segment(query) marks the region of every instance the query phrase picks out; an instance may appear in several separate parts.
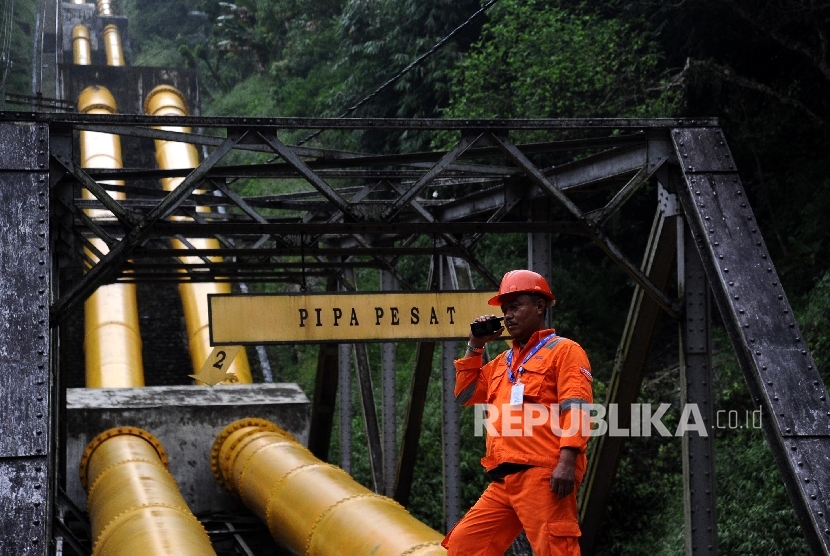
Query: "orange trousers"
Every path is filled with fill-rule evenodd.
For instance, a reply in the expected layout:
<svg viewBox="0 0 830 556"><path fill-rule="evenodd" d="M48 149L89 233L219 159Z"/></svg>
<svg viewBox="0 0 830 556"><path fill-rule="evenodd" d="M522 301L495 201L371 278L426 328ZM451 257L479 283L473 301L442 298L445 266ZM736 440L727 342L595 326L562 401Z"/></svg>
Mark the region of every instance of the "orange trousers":
<svg viewBox="0 0 830 556"><path fill-rule="evenodd" d="M524 529L535 556L580 556L578 538L581 534L578 525L576 494L580 485L576 483L574 492L560 501L550 490L550 477L553 469L532 467L509 475L502 480L491 483L476 503L447 535L442 544L448 551L449 556L502 556L519 534Z"/></svg>

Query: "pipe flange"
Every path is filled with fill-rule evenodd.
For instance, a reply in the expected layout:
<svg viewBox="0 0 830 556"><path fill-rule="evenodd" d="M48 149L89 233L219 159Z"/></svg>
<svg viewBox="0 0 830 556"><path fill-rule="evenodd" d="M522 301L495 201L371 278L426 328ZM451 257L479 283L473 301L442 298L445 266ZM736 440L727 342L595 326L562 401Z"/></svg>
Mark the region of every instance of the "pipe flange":
<svg viewBox="0 0 830 556"><path fill-rule="evenodd" d="M85 449L80 462L79 471L81 484L86 492L88 485L87 466L93 453L104 441L117 436L126 435L137 436L148 442L155 450L165 470L168 468L168 457L166 451L158 439L148 431L140 428L129 426L123 426L106 430L95 437L89 442Z"/></svg>
<svg viewBox="0 0 830 556"><path fill-rule="evenodd" d="M243 428L252 427L259 429L259 431L274 432L285 436L289 439L297 442L295 437L286 431L270 421L259 418L248 418L239 420L233 422L224 428L217 436L212 447L209 458L211 470L218 483L225 489L232 491L229 484L223 476L219 459L219 455L223 444L231 434Z"/></svg>
<svg viewBox="0 0 830 556"><path fill-rule="evenodd" d="M177 110L181 111L183 116L188 115L187 101L183 94L176 88L170 85L165 84L161 84L152 89L146 96L143 108L145 114L153 116L164 106L154 106L153 100L157 95L165 93L172 96L177 100L172 103Z"/></svg>

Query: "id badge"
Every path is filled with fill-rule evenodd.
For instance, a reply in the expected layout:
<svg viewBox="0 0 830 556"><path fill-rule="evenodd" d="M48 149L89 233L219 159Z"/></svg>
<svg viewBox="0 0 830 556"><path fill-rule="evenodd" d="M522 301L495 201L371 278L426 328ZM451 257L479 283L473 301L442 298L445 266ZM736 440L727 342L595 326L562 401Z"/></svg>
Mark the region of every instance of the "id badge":
<svg viewBox="0 0 830 556"><path fill-rule="evenodd" d="M510 405L520 405L523 403L524 391L524 383L518 382L512 385L511 390L510 401Z"/></svg>

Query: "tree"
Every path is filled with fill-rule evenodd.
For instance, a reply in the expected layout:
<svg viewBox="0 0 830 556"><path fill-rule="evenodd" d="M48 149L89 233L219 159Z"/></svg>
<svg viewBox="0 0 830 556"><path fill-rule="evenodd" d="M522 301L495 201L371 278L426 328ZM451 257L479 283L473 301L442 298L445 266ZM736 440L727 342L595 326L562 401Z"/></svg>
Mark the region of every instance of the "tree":
<svg viewBox="0 0 830 556"><path fill-rule="evenodd" d="M492 10L489 22L465 59L452 73L452 102L446 114L453 117L551 117L665 115L675 110L679 99L673 90L661 87L660 52L655 38L636 23L602 15L585 2L569 7L560 2L502 0Z"/></svg>

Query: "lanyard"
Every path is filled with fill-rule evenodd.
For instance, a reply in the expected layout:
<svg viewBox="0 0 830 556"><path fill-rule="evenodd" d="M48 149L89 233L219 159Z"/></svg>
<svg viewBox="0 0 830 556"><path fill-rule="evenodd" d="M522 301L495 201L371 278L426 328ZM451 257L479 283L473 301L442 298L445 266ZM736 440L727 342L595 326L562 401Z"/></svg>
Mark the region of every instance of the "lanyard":
<svg viewBox="0 0 830 556"><path fill-rule="evenodd" d="M520 378L524 371L523 366L552 338L557 334L554 332L541 340L530 352L526 357L518 369L519 377ZM508 353L506 359L508 370L508 378L511 383L516 383L517 379L512 369L513 353L512 348Z"/></svg>

